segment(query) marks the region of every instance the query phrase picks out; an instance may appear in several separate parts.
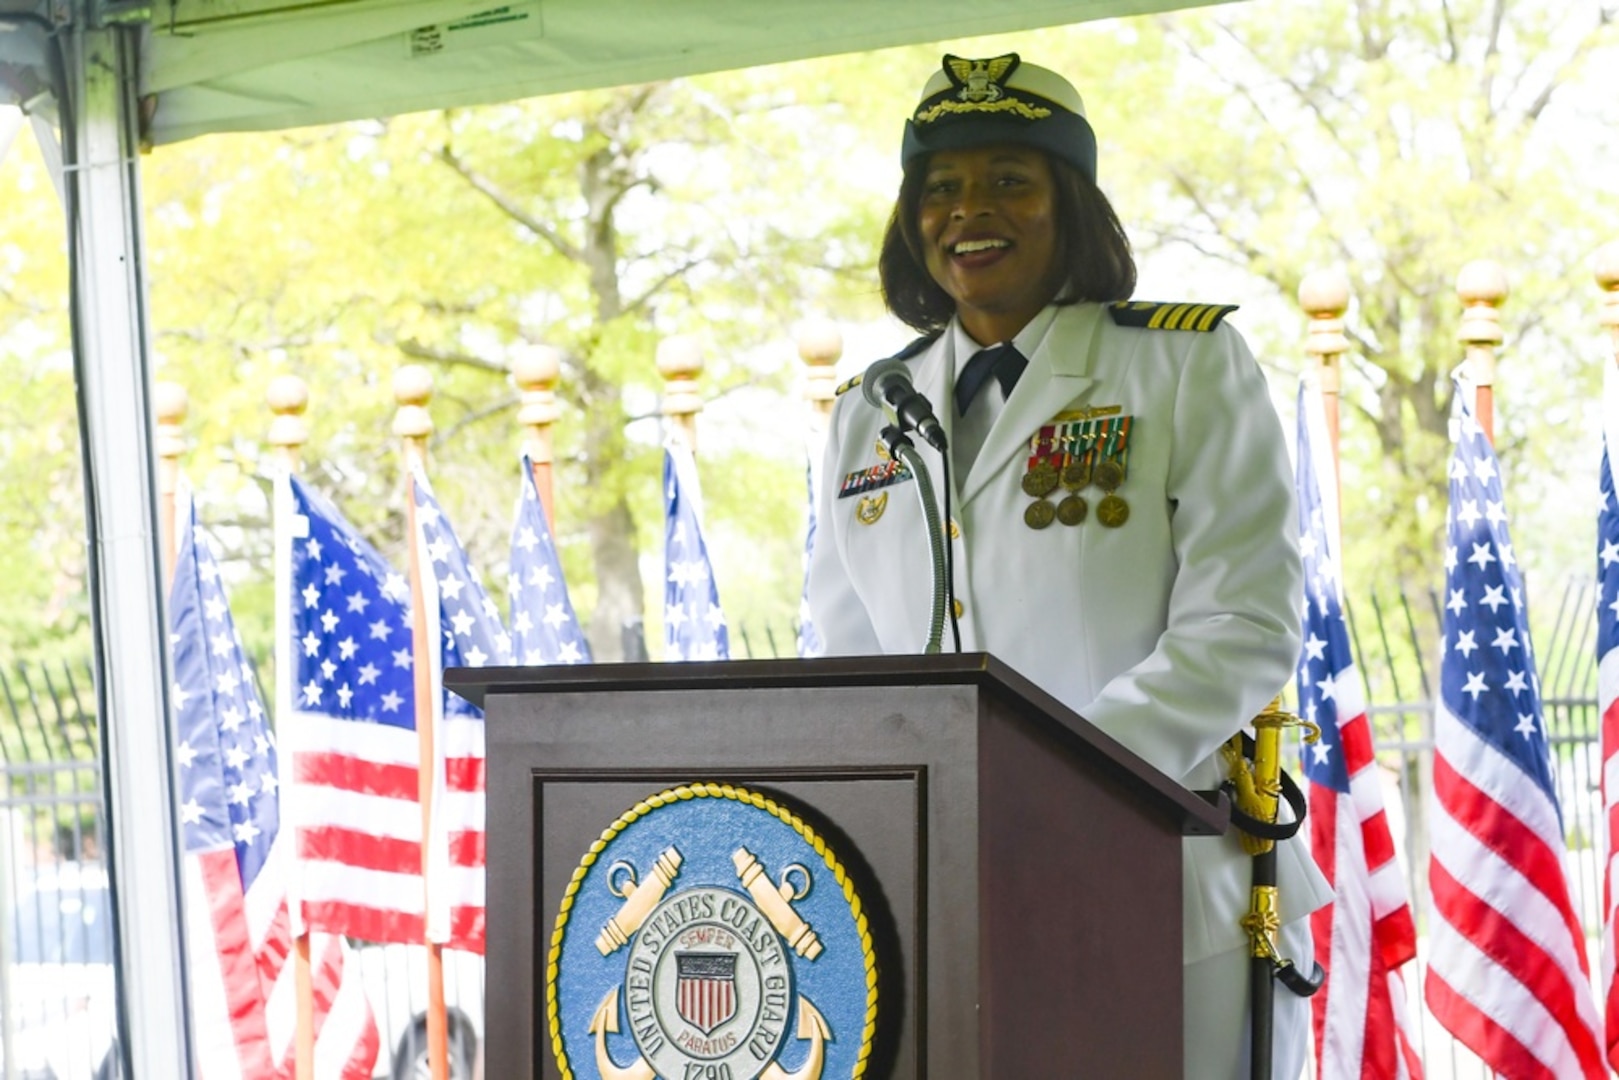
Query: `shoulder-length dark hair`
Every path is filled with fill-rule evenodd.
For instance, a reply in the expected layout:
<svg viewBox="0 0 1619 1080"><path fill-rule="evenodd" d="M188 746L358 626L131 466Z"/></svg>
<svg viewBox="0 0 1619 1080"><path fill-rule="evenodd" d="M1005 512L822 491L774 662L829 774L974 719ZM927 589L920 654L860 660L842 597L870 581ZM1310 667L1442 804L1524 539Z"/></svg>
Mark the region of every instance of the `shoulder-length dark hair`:
<svg viewBox="0 0 1619 1080"><path fill-rule="evenodd" d="M1063 285L1058 289L1059 303L1124 300L1133 295L1137 274L1129 240L1113 208L1101 190L1076 168L1047 153L1054 179L1058 235L1053 255L1066 269ZM934 281L926 268L919 231L919 208L927 170L925 162L917 162L905 175L884 236L878 263L885 304L896 317L923 334L935 333L946 327L955 311L955 301Z"/></svg>

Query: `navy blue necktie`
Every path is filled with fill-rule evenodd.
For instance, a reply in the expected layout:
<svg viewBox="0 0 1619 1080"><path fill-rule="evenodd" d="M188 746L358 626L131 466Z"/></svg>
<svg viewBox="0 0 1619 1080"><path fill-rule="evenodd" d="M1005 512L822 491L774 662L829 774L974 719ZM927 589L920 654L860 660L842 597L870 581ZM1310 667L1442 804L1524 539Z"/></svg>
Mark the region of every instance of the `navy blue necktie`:
<svg viewBox="0 0 1619 1080"><path fill-rule="evenodd" d="M1010 342L979 351L969 360L957 377L954 392L957 415L965 415L978 392L992 373L1000 383L1004 397L1009 397L1027 364L1026 360Z"/></svg>

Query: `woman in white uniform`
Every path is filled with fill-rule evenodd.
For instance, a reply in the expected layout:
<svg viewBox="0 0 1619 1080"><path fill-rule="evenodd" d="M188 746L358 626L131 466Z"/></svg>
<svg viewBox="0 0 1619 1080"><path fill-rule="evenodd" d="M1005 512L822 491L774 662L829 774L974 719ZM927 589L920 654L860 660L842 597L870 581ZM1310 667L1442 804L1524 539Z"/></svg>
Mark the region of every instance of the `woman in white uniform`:
<svg viewBox="0 0 1619 1080"><path fill-rule="evenodd" d="M1211 789L1223 782L1219 747L1273 698L1291 675L1300 645L1302 582L1288 454L1263 376L1222 305L1131 302L1136 273L1126 234L1096 182L1096 143L1077 91L1062 77L1010 55L986 60L946 57L905 128L903 181L881 252L882 284L889 309L924 336L902 353L915 388L934 405L948 441L948 457L918 443L936 483L949 471L955 628L963 649L995 654L1188 789ZM916 653L925 646L932 582L926 530L908 471L893 467L878 444L885 414L853 393L840 396L832 420L809 586L812 616L830 654ZM1184 841L1185 1076L1235 1080L1248 1077L1246 938L1239 921L1248 908L1251 862L1234 836ZM1283 954L1310 967L1308 913L1331 896L1300 843L1288 841L1278 851ZM1309 1004L1277 987L1275 1078L1294 1080L1304 1061Z"/></svg>

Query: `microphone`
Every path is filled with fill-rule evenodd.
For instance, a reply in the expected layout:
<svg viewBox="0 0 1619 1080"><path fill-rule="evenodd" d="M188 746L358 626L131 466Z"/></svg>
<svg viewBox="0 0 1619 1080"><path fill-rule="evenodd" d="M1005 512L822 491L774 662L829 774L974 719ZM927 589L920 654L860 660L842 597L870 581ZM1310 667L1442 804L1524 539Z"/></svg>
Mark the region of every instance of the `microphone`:
<svg viewBox="0 0 1619 1080"><path fill-rule="evenodd" d="M885 405L894 410L902 430L915 430L941 454L947 447L946 437L930 403L915 388L905 361L895 356L873 363L864 373L861 384L862 393L868 403L879 408Z"/></svg>

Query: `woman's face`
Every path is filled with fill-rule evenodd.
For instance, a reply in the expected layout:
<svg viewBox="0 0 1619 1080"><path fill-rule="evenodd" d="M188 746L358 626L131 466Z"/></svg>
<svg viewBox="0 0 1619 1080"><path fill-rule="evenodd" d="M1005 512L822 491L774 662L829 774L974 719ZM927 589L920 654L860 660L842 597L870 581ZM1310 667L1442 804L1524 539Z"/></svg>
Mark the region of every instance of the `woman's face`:
<svg viewBox="0 0 1619 1080"><path fill-rule="evenodd" d="M976 341L988 345L1011 338L1054 298L1064 278L1056 256L1057 231L1055 179L1046 156L1039 150L1019 144L1002 144L979 148L934 152L928 161L919 205L919 231L927 270L936 283L955 301L959 319Z"/></svg>

